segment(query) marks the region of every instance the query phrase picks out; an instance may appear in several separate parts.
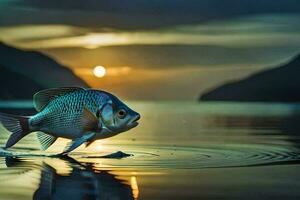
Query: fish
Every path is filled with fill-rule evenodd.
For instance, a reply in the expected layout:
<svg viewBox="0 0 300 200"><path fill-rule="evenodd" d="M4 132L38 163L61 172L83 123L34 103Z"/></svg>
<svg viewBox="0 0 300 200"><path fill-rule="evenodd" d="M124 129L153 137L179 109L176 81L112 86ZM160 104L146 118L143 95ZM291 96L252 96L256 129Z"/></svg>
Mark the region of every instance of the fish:
<svg viewBox="0 0 300 200"><path fill-rule="evenodd" d="M37 92L33 97L33 103L37 113L32 116L21 116L3 113L0 113L0 122L11 134L6 143L5 148L10 148L24 137L31 133L35 132L43 150L47 150L59 137L72 140L66 146L61 154L66 155L80 146L85 143L87 147L97 140L108 138L129 130L139 125L140 114L130 108L118 98L114 95L106 91L77 87L62 87L47 89Z"/></svg>

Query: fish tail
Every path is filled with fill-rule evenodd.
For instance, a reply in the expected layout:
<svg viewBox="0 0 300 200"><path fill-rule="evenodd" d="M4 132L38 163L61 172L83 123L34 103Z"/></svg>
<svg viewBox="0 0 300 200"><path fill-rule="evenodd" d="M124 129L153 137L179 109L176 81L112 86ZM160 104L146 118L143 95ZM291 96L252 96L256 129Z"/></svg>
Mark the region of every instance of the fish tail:
<svg viewBox="0 0 300 200"><path fill-rule="evenodd" d="M15 144L20 140L31 132L29 126L29 118L31 117L24 116L20 116L9 114L4 113L0 113L0 121L5 128L12 133L9 138L6 144L5 148L8 148L14 145Z"/></svg>

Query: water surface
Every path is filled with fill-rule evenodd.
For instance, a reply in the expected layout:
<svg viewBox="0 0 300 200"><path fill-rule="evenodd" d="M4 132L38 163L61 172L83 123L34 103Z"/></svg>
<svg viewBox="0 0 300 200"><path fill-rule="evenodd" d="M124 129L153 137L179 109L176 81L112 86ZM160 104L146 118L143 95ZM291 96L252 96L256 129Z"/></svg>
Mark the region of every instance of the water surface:
<svg viewBox="0 0 300 200"><path fill-rule="evenodd" d="M300 104L230 103L163 102L129 102L130 106L141 113L142 117L140 126L130 131L111 138L99 141L88 148L82 147L65 158L56 158L48 156L61 151L68 140L59 140L46 152L41 152L34 134L29 135L9 151L0 150L0 199L64 199L68 198L77 199L299 199L300 174L299 170L300 162L299 135ZM26 110L19 111L23 102L6 104L2 102L0 106L2 110L14 112L26 112ZM2 146L6 141L8 133L1 128L1 141ZM105 156L121 151L131 156L109 157ZM27 109L31 107L27 102L23 108Z"/></svg>

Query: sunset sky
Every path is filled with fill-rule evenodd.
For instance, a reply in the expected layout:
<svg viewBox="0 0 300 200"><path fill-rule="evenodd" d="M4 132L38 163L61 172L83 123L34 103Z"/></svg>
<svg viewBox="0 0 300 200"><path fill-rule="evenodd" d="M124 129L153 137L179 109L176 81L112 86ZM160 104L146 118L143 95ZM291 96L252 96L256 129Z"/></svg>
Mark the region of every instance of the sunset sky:
<svg viewBox="0 0 300 200"><path fill-rule="evenodd" d="M232 0L228 1L216 0L123 0L111 1L85 0L73 1L69 0L61 1L56 0L48 1L28 0L24 1L16 0L0 0L0 40L17 47L38 50L54 58L59 62L69 67L93 87L108 90L127 99L158 100L170 99L175 100L196 100L201 93L229 81L240 79L252 73L284 63L300 52L300 2L296 0ZM93 73L94 66L105 66L107 74L102 78L95 77Z"/></svg>

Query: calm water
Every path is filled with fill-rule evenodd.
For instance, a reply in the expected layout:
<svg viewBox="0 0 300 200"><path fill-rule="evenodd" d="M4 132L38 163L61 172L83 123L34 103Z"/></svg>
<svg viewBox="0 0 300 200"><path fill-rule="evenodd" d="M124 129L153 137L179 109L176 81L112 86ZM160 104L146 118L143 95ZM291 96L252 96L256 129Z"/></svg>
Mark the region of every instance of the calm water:
<svg viewBox="0 0 300 200"><path fill-rule="evenodd" d="M128 104L141 113L142 117L140 126L135 129L112 138L100 141L86 149L82 147L67 158L62 159L49 157L53 153L62 151L67 141L62 139L58 141L46 152L40 152L38 143L34 134L25 138L17 145L9 151L0 150L0 199L8 200L43 199L133 199L300 199L300 193L300 139L300 104L218 103L164 102L160 103L144 102L129 102ZM122 151L132 156L121 158L113 158L104 156L118 151ZM1 128L1 144L5 143L8 134ZM11 106L21 108L22 104L9 104L1 103L0 107ZM31 106L23 104L27 108Z"/></svg>

